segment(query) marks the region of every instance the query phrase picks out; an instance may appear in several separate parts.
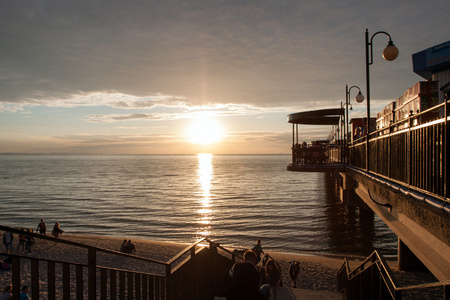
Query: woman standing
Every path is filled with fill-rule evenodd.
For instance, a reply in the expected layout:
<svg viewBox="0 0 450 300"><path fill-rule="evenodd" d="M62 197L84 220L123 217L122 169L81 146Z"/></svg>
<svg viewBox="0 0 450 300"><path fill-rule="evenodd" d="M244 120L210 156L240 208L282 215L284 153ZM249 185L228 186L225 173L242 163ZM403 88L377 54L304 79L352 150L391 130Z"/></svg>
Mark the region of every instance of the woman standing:
<svg viewBox="0 0 450 300"><path fill-rule="evenodd" d="M61 228L60 230L60 225L57 221L53 227L52 234L55 238L59 238L60 234L62 234L64 232Z"/></svg>

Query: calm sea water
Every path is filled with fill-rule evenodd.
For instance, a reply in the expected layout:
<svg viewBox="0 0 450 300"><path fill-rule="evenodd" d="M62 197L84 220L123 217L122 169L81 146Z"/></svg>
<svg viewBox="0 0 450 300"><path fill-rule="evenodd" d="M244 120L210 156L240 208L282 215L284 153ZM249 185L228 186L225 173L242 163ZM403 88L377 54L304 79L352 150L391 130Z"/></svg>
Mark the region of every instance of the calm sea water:
<svg viewBox="0 0 450 300"><path fill-rule="evenodd" d="M202 154L197 156L131 155L100 156L82 155L0 155L0 219L2 225L35 228L41 218L45 218L48 228L57 220L66 232L77 234L91 234L127 237L133 239L145 238L158 240L190 243L201 237L209 237L225 245L241 247L251 247L261 237L264 249L314 253L367 255L376 248L386 255L396 255L396 237L379 218L361 217L356 210L340 204L337 189L332 178L324 173L302 173L285 171L290 159L290 155L224 156Z"/></svg>

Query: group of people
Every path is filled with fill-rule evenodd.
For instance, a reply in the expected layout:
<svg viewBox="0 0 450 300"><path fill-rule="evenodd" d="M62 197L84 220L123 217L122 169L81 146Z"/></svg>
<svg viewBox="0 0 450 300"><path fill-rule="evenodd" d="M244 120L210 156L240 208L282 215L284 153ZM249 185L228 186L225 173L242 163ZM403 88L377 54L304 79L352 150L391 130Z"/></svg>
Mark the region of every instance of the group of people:
<svg viewBox="0 0 450 300"><path fill-rule="evenodd" d="M34 239L31 235L27 234L23 234L21 233L18 237L18 244L16 250L17 253L22 246L22 253L26 249L29 255L31 252L31 247L34 243ZM13 245L14 237L13 233L9 232L4 232L3 237L3 243L5 247L7 255L11 253L13 249ZM26 232L29 233L33 231L30 229L21 228L21 230Z"/></svg>
<svg viewBox="0 0 450 300"><path fill-rule="evenodd" d="M51 233L55 238L59 238L60 235L64 232L60 227L60 226L59 222L55 222ZM41 220L37 227L36 232L38 232L43 235L46 235L47 229L44 219L41 219Z"/></svg>
<svg viewBox="0 0 450 300"><path fill-rule="evenodd" d="M131 254L130 253L136 252L136 245L131 242L131 240L128 240L124 239L122 244L120 248L120 252Z"/></svg>
<svg viewBox="0 0 450 300"><path fill-rule="evenodd" d="M229 272L229 274L232 278L232 286L227 299L234 300L268 300L271 294L272 300L277 300L277 288L282 286L282 280L280 266L272 259L268 258L267 260L263 259L262 264L258 265L261 260L261 254L264 254L260 239L258 239L256 245L250 250L245 251L244 256L244 262L236 263Z"/></svg>
<svg viewBox="0 0 450 300"><path fill-rule="evenodd" d="M18 236L18 243L16 248L16 252L19 252L19 249L22 248L22 254L26 250L29 255L32 252L31 249L34 243L34 239L32 235L28 234L33 232L33 230L28 228L21 228L22 232L23 231L27 233L20 233ZM13 245L14 237L13 233L6 231L3 235L3 243L7 254L11 253L13 249ZM60 223L56 222L52 230L52 234L55 238L59 238L60 234L64 232L60 227ZM43 218L41 220L37 227L36 231L43 235L46 235L47 229Z"/></svg>
<svg viewBox="0 0 450 300"><path fill-rule="evenodd" d="M19 252L19 249L22 248L22 253L26 250L29 256L32 251L31 248L34 243L34 239L32 235L28 233L33 233L33 230L28 228L21 228L21 232L18 236L18 243L16 248L16 252ZM10 254L13 250L13 246L14 236L12 232L7 231L3 233L3 243L7 254ZM3 290L0 296L0 300L8 300L13 299L12 294L12 286L8 284ZM12 261L10 256L5 259L0 261L0 268L2 272L10 270ZM46 235L47 229L44 219L41 219L35 231L43 235ZM59 237L64 231L60 228L60 224L56 222L52 230L52 234L55 238L59 238ZM30 298L28 295L29 290L29 286L23 286L22 291L20 294L20 300L29 300Z"/></svg>
<svg viewBox="0 0 450 300"><path fill-rule="evenodd" d="M12 292L12 287L13 286L9 285L5 287L2 292L2 295L0 295L0 300L9 300L13 299ZM22 288L19 299L22 300L30 300L30 298L28 294L29 290L29 287L25 285Z"/></svg>

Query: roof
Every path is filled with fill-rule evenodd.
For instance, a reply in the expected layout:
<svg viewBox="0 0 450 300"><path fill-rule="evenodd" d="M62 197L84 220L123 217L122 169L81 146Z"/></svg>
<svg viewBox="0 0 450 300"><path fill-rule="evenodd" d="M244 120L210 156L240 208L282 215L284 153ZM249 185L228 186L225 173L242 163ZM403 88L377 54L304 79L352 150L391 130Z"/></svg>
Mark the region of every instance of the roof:
<svg viewBox="0 0 450 300"><path fill-rule="evenodd" d="M335 109L327 109L308 111L291 114L287 116L287 121L294 124L315 125L339 125L340 118L344 115L344 108L339 108Z"/></svg>

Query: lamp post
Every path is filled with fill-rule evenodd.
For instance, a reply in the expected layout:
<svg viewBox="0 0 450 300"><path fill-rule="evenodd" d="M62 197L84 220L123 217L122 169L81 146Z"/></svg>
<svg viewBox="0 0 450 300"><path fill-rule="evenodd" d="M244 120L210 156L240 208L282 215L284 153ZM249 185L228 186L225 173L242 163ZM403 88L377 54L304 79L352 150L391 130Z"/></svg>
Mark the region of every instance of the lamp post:
<svg viewBox="0 0 450 300"><path fill-rule="evenodd" d="M388 33L383 31L379 31L372 35L369 43L369 34L366 28L365 35L365 40L366 62L366 84L367 106L367 112L366 135L366 169L369 173L369 154L370 147L369 143L370 135L370 76L369 67L373 62L373 38L378 34L384 34L388 36L389 40L388 44L384 50L382 55L385 60L390 61L394 60L398 57L399 52L398 48L393 44L391 37Z"/></svg>
<svg viewBox="0 0 450 300"><path fill-rule="evenodd" d="M345 103L346 107L345 124L344 128L345 132L344 138L345 136L345 157L348 164L348 145L349 141L348 134L348 126L349 122L348 111L348 106L350 105L352 111L352 107L350 103L350 92L352 88L356 88L360 91L359 92L355 99L357 101L356 102L360 103L364 101L364 97L361 92L360 88L357 86L352 86L349 88L347 83L346 88L346 101Z"/></svg>

